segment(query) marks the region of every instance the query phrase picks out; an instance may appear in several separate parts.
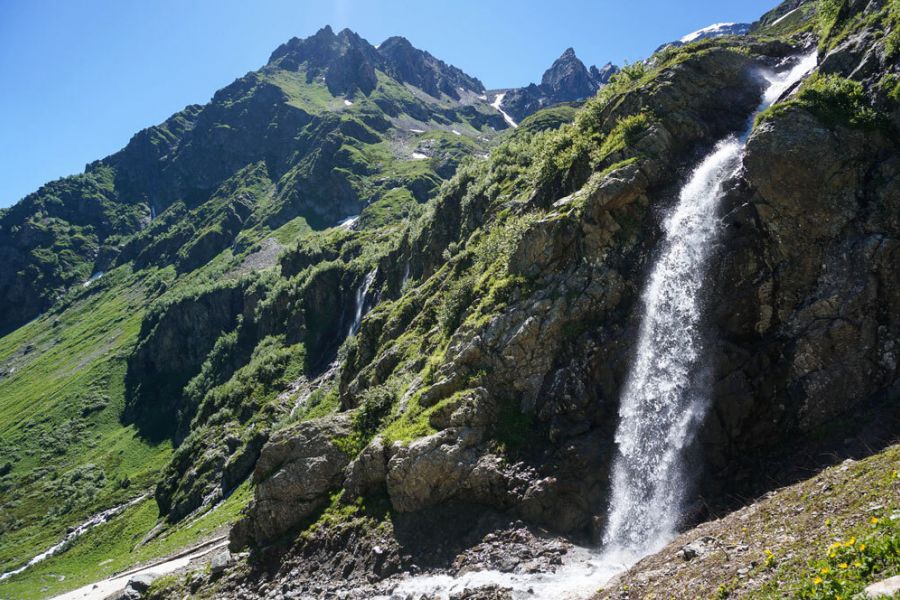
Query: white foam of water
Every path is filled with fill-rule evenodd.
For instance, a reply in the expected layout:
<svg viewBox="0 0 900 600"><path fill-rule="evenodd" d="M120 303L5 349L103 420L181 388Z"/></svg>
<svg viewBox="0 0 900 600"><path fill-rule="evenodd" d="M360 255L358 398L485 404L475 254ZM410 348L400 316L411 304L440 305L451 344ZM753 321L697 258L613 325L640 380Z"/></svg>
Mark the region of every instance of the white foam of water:
<svg viewBox="0 0 900 600"><path fill-rule="evenodd" d="M65 548L69 544L95 527L107 522L112 518L132 506L145 499L147 496L140 496L128 502L101 512L93 516L73 529L64 537L62 541L45 551L35 556L24 565L16 569L0 574L0 581L2 581L16 575L58 553Z"/></svg>
<svg viewBox="0 0 900 600"><path fill-rule="evenodd" d="M598 589L627 565L608 560L595 552L582 548L576 548L565 557L565 562L553 573L508 573L492 570L470 571L455 577L447 575L426 575L407 579L399 583L389 596L376 596L376 600L434 598L444 600L463 590L495 585L511 590L514 599L529 599L580 600L591 597Z"/></svg>
<svg viewBox="0 0 900 600"><path fill-rule="evenodd" d="M664 223L664 242L642 297L644 309L635 358L622 395L616 441L619 453L614 465L608 525L604 540L609 550L638 557L658 550L674 537L690 480L684 455L707 409L708 395L704 380L701 291L720 228L718 209L727 184L741 169L750 126L742 136L725 138L697 166L680 192L678 203ZM759 109L767 108L816 66L816 56L813 52L784 74L765 74L770 83Z"/></svg>

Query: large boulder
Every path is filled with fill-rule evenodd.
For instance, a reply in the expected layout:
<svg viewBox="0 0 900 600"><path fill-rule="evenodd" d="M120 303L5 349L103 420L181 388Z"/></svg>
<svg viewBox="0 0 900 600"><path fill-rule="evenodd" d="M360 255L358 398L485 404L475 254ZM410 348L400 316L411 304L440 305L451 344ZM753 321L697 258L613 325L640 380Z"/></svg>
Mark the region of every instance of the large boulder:
<svg viewBox="0 0 900 600"><path fill-rule="evenodd" d="M340 486L344 477L344 471L351 458L337 442L351 433L351 418L347 413L301 423L274 434L264 447L254 470L253 479L256 486L255 496L244 517L231 529L230 544L232 549L239 549L249 545L266 545L291 532L328 503L330 493Z"/></svg>

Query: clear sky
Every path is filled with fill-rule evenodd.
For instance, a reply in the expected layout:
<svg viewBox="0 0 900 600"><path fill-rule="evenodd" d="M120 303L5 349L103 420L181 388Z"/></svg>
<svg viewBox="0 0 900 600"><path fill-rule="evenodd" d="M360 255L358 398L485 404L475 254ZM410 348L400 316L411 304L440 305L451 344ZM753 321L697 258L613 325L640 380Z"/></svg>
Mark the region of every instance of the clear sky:
<svg viewBox="0 0 900 600"><path fill-rule="evenodd" d="M293 36L306 37L328 23L337 30L348 26L375 45L391 35L403 35L417 46L481 79L488 88L513 87L533 82L570 45L587 65L640 60L650 54L658 45L715 22L751 22L779 2L775 0L450 0L0 0L0 208L11 204L49 180L82 171L85 164L120 149L136 131L160 122L188 104L207 102L215 91L240 76L263 65L274 48Z"/></svg>

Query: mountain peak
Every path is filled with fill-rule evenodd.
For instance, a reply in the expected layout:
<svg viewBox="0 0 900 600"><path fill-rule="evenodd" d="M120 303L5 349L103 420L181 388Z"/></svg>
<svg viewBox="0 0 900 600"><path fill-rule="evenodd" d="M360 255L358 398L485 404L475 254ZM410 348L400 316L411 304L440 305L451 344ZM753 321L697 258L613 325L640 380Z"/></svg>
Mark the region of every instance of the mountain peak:
<svg viewBox="0 0 900 600"><path fill-rule="evenodd" d="M433 96L438 97L443 93L455 99L460 99L460 89L482 94L485 86L477 79L468 75L461 70L436 58L429 53L414 47L410 41L403 37L393 35L378 46L377 51L384 60L384 68L387 73L400 81L416 86Z"/></svg>
<svg viewBox="0 0 900 600"><path fill-rule="evenodd" d="M541 85L556 94L560 95L561 101L571 101L584 98L594 93L597 88L583 62L577 58L574 49L569 47L562 54L543 75Z"/></svg>

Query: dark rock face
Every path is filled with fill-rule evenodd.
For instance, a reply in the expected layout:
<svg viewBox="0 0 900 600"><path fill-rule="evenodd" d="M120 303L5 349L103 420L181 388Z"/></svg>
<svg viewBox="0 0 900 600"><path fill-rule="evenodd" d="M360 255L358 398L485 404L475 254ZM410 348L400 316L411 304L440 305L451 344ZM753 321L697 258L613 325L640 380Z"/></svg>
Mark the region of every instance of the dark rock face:
<svg viewBox="0 0 900 600"><path fill-rule="evenodd" d="M435 58L427 52L416 49L404 37L390 37L377 48L379 54L385 58L386 72L399 81L407 83L419 88L436 97L444 94L455 99L460 99L460 90L482 94L485 86L477 79L467 75L459 69Z"/></svg>
<svg viewBox="0 0 900 600"><path fill-rule="evenodd" d="M619 68L609 63L600 68L593 66L589 69L577 58L573 49L569 47L551 66L543 75L540 85L532 84L526 87L507 91L500 106L518 122L542 108L556 104L567 102L582 101L594 95L601 85L605 85Z"/></svg>
<svg viewBox="0 0 900 600"><path fill-rule="evenodd" d="M269 64L293 70L303 67L307 70L307 78L324 76L326 84L333 94L345 94L351 96L358 91L368 96L377 84L376 70L381 70L397 80L417 87L435 97L445 94L455 99L460 99L460 90L482 94L484 88L479 80L421 50L415 48L403 37L391 37L381 44L377 49L354 33L346 29L336 34L327 25L314 36L304 40L295 38L280 47L270 56Z"/></svg>
<svg viewBox="0 0 900 600"><path fill-rule="evenodd" d="M568 48L542 76L541 87L548 92L558 102L580 100L588 97L597 91L597 83L593 79L592 74L576 56L573 48Z"/></svg>
<svg viewBox="0 0 900 600"><path fill-rule="evenodd" d="M167 310L146 320L142 326L142 340L129 361L129 370L126 382L131 400L124 416L127 421L138 422L142 429L151 439L176 435L182 438L193 414L183 414L180 402L181 390L193 375L197 373L218 338L236 326L238 317L244 310L244 291L241 286L225 285L183 299Z"/></svg>
<svg viewBox="0 0 900 600"><path fill-rule="evenodd" d="M377 82L375 69L380 63L380 57L374 47L350 30L346 29L336 35L328 25L310 38L304 39L293 38L274 51L269 60L269 65L276 65L293 71L305 65L309 81L322 75L330 91L335 95L342 94L353 95L357 90L366 95L372 92Z"/></svg>

